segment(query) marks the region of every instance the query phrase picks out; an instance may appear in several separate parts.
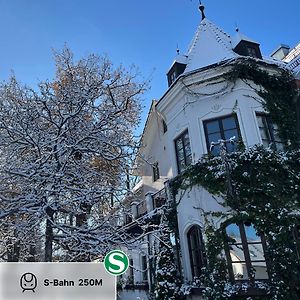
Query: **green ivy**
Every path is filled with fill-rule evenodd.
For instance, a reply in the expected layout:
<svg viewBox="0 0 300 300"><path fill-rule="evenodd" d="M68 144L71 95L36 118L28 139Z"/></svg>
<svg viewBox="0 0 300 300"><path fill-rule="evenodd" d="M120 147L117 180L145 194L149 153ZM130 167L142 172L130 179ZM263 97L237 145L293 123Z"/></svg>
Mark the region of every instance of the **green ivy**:
<svg viewBox="0 0 300 300"><path fill-rule="evenodd" d="M231 208L231 222L237 223L243 220L250 220L255 226L256 231L265 235L268 244L266 255L270 277L267 286L262 284L256 288L265 290L267 296L248 297L247 300L293 300L300 299L300 263L292 233L295 225L298 221L297 213L300 209L300 156L299 143L300 139L299 122L299 98L292 73L274 66L271 74L254 60L245 60L235 64L230 72L225 75L226 79L233 82L241 79L249 84L254 83L258 88L257 93L264 100L263 104L265 109L269 112L271 118L278 126L280 136L287 146L286 153L278 153L270 149L266 149L261 146L256 146L228 154L226 159L230 167L229 171L221 157L203 156L196 165L191 166L182 174L171 181L170 187L174 197L178 196L179 191L186 191L197 185L203 187L214 195L222 196L224 200L224 206ZM207 220L205 229L206 239L207 266L204 268L202 281L205 287L204 294L205 299L213 300L238 299L245 299L245 297L239 297L240 286L229 281L226 260L223 256L225 238L223 228L215 228ZM232 194L228 195L228 173L229 175ZM219 212L218 217L228 218ZM207 216L213 216L217 213L207 213Z"/></svg>
<svg viewBox="0 0 300 300"><path fill-rule="evenodd" d="M279 128L279 133L282 140L292 148L296 148L299 146L300 134L299 121L300 109L300 101L294 76L291 72L274 65L271 73L262 67L265 66L251 59L247 60L243 60L233 65L232 70L225 75L225 79L234 83L239 79L249 82L249 81L253 82L258 86L257 93L263 100L263 106L268 112L273 122L277 124ZM267 68L271 68L269 64Z"/></svg>

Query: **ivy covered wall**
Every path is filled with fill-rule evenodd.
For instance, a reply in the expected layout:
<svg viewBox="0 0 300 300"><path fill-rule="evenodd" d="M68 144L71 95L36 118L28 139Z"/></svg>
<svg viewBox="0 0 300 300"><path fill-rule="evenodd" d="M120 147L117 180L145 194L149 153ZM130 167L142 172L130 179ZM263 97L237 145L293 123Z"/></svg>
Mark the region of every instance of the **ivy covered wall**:
<svg viewBox="0 0 300 300"><path fill-rule="evenodd" d="M201 282L205 287L204 297L211 300L239 298L241 293L252 289L264 291L265 296L249 296L247 300L254 299L291 300L300 298L300 263L296 248L296 241L293 236L293 230L298 221L300 193L300 156L299 143L300 139L299 120L299 94L292 74L285 70L275 66L269 67L248 59L236 63L229 72L224 75L224 79L233 83L239 79L256 88L258 96L264 100L262 104L269 114L273 122L278 125L280 137L286 146L285 152L278 153L270 148L265 149L261 146L256 146L231 153L227 153L225 157L204 156L199 162L189 168L181 175L172 180L170 185L174 198L182 189L187 191L198 184L214 195L222 196L225 207L230 208L230 216L231 222L236 223L249 220L253 223L258 234L264 233L267 243L267 247L265 255L268 263L269 278L268 282L243 283L232 282L229 278L226 258L224 254L225 240L224 227L216 228L208 221L211 216L219 218L225 222L229 216L218 212L206 212L205 216L207 220L205 229L207 264L203 271Z"/></svg>

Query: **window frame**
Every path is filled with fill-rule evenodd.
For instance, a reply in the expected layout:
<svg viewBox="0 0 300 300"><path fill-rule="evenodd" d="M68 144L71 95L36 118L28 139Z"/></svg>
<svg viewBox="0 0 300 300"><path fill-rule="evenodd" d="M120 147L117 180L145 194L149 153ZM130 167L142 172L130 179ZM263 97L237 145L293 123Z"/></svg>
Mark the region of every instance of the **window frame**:
<svg viewBox="0 0 300 300"><path fill-rule="evenodd" d="M250 281L251 283L255 283L255 281L266 281L270 279L256 279L256 278L252 276L251 271L253 267L252 264L254 262L265 262L266 266L266 271L269 278L270 278L268 262L266 255L267 244L265 236L263 233L258 234L256 231L256 233L260 238L262 242L249 242L246 235L245 224L248 222L253 225L255 224L250 221L242 221L237 223L233 222L228 222L223 225L224 242L224 246L225 254L227 262L229 275L231 282L235 282L237 281L241 282ZM239 228L239 233L241 238L241 242L236 243L236 244L241 244L245 261L244 261L246 268L248 278L244 279L236 279L234 274L233 267L234 262L232 260L230 253L230 245L234 245L234 243L229 243L229 237L226 231L227 227L232 224L236 224ZM251 257L249 247L252 244L261 244L262 246L264 256L264 260L252 260Z"/></svg>
<svg viewBox="0 0 300 300"><path fill-rule="evenodd" d="M147 281L148 283L148 270L147 261L147 257L146 255L142 255L141 258L141 274L142 272L141 276L142 282L146 283Z"/></svg>
<svg viewBox="0 0 300 300"><path fill-rule="evenodd" d="M133 285L135 284L135 280L134 267L134 263L133 258L129 258L129 262L128 273L129 273L127 278L128 284Z"/></svg>
<svg viewBox="0 0 300 300"><path fill-rule="evenodd" d="M163 118L162 120L163 134L165 134L168 130L168 128L165 120Z"/></svg>
<svg viewBox="0 0 300 300"><path fill-rule="evenodd" d="M254 46L250 45L246 45L246 47L248 55L249 56L253 58L259 58L257 51L257 48Z"/></svg>
<svg viewBox="0 0 300 300"><path fill-rule="evenodd" d="M153 182L155 182L160 178L159 165L157 161L153 163L152 166L152 176Z"/></svg>
<svg viewBox="0 0 300 300"><path fill-rule="evenodd" d="M284 148L284 143L281 141L276 141L274 135L274 123L268 114L264 112L255 112L256 120L259 132L259 135L263 146L263 141L266 139L263 139L261 133L261 128L263 127L260 127L258 121L258 117L264 118L263 119L263 124L266 126L262 128L265 129L263 130L267 129L268 141L269 147L271 144L271 149L272 147L276 150L279 150L277 144L282 144Z"/></svg>
<svg viewBox="0 0 300 300"><path fill-rule="evenodd" d="M178 136L174 139L175 151L177 167L177 170L178 174L181 174L188 166L192 164L192 153L191 142L188 129L186 129ZM179 157L179 152L177 142L177 141L181 140L182 141L184 158L184 168L182 169L180 168ZM191 152L190 156L191 160L190 164L187 164L187 158L188 156L186 154L186 145L184 141L184 138L186 134L188 135L189 143L190 148Z"/></svg>
<svg viewBox="0 0 300 300"><path fill-rule="evenodd" d="M300 221L299 223L295 225L293 231L294 239L296 244L296 248L297 254L298 259L300 259Z"/></svg>
<svg viewBox="0 0 300 300"><path fill-rule="evenodd" d="M201 227L198 225L194 225L189 228L189 229L186 236L187 236L188 249L189 255L189 264L191 269L191 273L193 277L200 277L202 274L202 269L206 264L206 257L204 243ZM195 239L197 243L195 249L192 249L191 241L191 237L195 232L196 234ZM200 260L197 262L195 262L193 256L194 258L193 252L196 252L196 256L197 258L199 253ZM201 263L198 265L199 261ZM194 271L197 270L196 272Z"/></svg>
<svg viewBox="0 0 300 300"><path fill-rule="evenodd" d="M238 118L236 113L231 113L233 114L224 115L217 117L205 120L202 121L204 130L206 143L207 147L207 152L210 153L212 152L210 148L211 148L211 145L209 143L209 135L207 128L207 124L211 122L218 121L218 125L220 130L221 139L226 140L224 133L224 129L223 125L222 120L233 116L236 127L238 135L236 138L237 138L236 142L240 140L242 138L239 125Z"/></svg>

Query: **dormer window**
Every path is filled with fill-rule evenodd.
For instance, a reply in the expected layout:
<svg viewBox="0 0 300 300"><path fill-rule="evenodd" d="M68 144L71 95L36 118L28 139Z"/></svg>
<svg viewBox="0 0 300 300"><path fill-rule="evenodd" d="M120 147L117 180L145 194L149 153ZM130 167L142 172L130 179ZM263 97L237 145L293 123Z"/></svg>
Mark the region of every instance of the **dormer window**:
<svg viewBox="0 0 300 300"><path fill-rule="evenodd" d="M171 72L168 79L169 79L169 85L170 85L175 81L177 76L176 75L175 69L173 72Z"/></svg>
<svg viewBox="0 0 300 300"><path fill-rule="evenodd" d="M238 31L235 37L232 39L232 43L233 51L240 55L244 56L248 56L261 59L262 57L259 45L257 42L247 37Z"/></svg>
<svg viewBox="0 0 300 300"><path fill-rule="evenodd" d="M187 65L187 56L183 55L177 55L176 59L175 60L172 65L167 74L168 84L170 86L174 83L177 78L184 72Z"/></svg>
<svg viewBox="0 0 300 300"><path fill-rule="evenodd" d="M250 45L247 46L248 55L255 58L258 58L258 54L257 53L256 48Z"/></svg>

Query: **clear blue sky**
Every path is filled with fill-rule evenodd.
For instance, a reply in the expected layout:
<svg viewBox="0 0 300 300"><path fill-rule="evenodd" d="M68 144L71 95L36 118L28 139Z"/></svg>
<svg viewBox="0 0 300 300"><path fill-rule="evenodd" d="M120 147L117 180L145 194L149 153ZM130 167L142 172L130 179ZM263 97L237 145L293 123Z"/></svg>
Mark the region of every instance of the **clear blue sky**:
<svg viewBox="0 0 300 300"><path fill-rule="evenodd" d="M166 73L176 54L177 43L183 54L193 36L200 19L198 10L199 0L106 0L0 0L0 80L7 79L13 69L19 80L33 86L40 80L53 78L54 68L52 49L61 49L65 43L72 49L77 58L90 53L107 53L113 62L117 64L122 63L126 66L133 64L137 65L145 78L152 77L151 88L144 97L145 115L152 99L159 99L167 88ZM261 48L264 55L270 54L281 42L293 47L300 41L299 32L299 23L300 1L296 0L254 0L250 1L242 0L204 0L207 17L230 34L234 33L235 26L237 22L241 32L261 43Z"/></svg>

